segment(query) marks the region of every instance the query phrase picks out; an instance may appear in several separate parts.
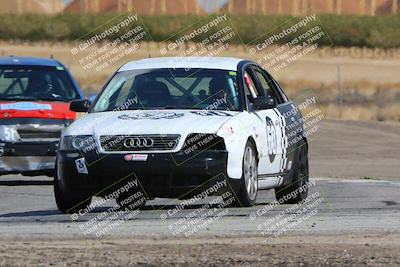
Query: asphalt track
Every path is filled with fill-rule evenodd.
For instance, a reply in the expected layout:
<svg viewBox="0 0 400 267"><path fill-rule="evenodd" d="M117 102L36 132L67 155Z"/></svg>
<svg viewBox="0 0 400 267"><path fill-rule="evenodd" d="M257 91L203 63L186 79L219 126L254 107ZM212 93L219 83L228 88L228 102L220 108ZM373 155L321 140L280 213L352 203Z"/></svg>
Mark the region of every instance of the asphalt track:
<svg viewBox="0 0 400 267"><path fill-rule="evenodd" d="M250 236L293 235L329 235L359 233L391 233L396 234L400 232L400 182L394 181L368 180L352 180L315 178L316 186L311 189L310 195L316 196L312 204L309 210L291 217L296 212L292 205L284 205L274 206L272 210L266 210L266 206L275 199L273 190L259 192L257 200L257 205L251 208L231 208L221 209L199 221L195 231L190 232L190 236L222 236L229 235ZM72 220L70 215L61 214L56 208L51 183L48 177L40 177L30 178L19 176L1 176L0 181L0 235L4 238L12 238L16 237L27 238L66 237L71 238L78 237L95 237L101 227L109 227L105 224L95 231L84 231L89 229L87 223L105 213L109 216L114 214L106 212L114 204L109 202L91 212ZM99 236L129 236L133 235L161 237L182 236L187 232L179 232L177 223L181 218L186 218L205 203L210 203L210 198L192 205L163 220L159 218L172 210L181 202L177 200L165 199L155 199L147 203L146 208L128 219L121 220L119 224L109 228ZM272 231L267 227L283 220L279 215L284 213L287 219L280 228L285 227L285 231L279 233L279 227ZM200 224L208 218L208 223ZM211 205L211 210L217 207Z"/></svg>

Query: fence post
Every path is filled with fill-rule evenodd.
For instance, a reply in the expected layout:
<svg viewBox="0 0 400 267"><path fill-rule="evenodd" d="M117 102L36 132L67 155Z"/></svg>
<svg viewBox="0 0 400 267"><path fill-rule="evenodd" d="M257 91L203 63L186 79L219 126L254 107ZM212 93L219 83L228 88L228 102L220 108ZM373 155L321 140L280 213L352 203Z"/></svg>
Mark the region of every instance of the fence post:
<svg viewBox="0 0 400 267"><path fill-rule="evenodd" d="M342 118L343 107L344 97L343 87L341 74L341 70L340 65L337 65L337 74L338 84L339 94L338 98L339 106L339 118Z"/></svg>

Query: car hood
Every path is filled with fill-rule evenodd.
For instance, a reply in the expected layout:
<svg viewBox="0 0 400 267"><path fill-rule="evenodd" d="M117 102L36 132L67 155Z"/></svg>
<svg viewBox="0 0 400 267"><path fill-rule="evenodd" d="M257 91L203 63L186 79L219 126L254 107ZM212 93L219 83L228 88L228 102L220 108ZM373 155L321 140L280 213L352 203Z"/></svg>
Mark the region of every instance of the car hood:
<svg viewBox="0 0 400 267"><path fill-rule="evenodd" d="M109 135L123 135L146 134L178 134L185 136L191 133L216 133L223 124L238 113L233 111L215 111L193 110L161 110L157 111L141 110L136 110L132 111L117 111L107 112L89 113L84 116L69 126L64 135L92 135L96 136Z"/></svg>

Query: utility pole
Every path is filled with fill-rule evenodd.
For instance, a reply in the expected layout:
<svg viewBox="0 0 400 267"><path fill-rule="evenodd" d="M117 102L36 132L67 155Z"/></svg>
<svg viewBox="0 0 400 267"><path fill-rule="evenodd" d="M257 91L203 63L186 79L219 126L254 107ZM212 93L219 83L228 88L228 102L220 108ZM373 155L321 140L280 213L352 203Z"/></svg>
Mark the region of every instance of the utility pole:
<svg viewBox="0 0 400 267"><path fill-rule="evenodd" d="M301 0L295 0L293 1L292 10L294 16L299 15L299 1Z"/></svg>
<svg viewBox="0 0 400 267"><path fill-rule="evenodd" d="M150 15L154 15L155 13L155 0L151 0L151 4Z"/></svg>
<svg viewBox="0 0 400 267"><path fill-rule="evenodd" d="M374 16L375 16L376 6L376 0L371 0L371 15Z"/></svg>
<svg viewBox="0 0 400 267"><path fill-rule="evenodd" d="M164 14L166 13L166 0L161 0L161 13Z"/></svg>
<svg viewBox="0 0 400 267"><path fill-rule="evenodd" d="M398 10L398 0L392 0L392 14L397 14Z"/></svg>
<svg viewBox="0 0 400 267"><path fill-rule="evenodd" d="M280 14L281 16L282 12L282 0L278 0L278 14Z"/></svg>
<svg viewBox="0 0 400 267"><path fill-rule="evenodd" d="M300 13L305 14L307 14L308 9L307 11L308 5L308 0L302 0L302 8L301 6L302 12Z"/></svg>
<svg viewBox="0 0 400 267"><path fill-rule="evenodd" d="M329 0L329 13L334 14L335 13L334 0Z"/></svg>
<svg viewBox="0 0 400 267"><path fill-rule="evenodd" d="M188 1L184 1L183 4L183 12L185 15L189 12L188 11L187 5Z"/></svg>
<svg viewBox="0 0 400 267"><path fill-rule="evenodd" d="M337 3L336 9L336 13L339 15L343 14L342 13L342 0L337 0L336 5Z"/></svg>
<svg viewBox="0 0 400 267"><path fill-rule="evenodd" d="M257 4L259 4L255 1L252 1L252 5L251 7L252 11L251 9L251 14L255 14L260 12L257 12L260 10L257 8Z"/></svg>
<svg viewBox="0 0 400 267"><path fill-rule="evenodd" d="M361 15L365 15L366 1L367 0L360 0L360 13Z"/></svg>
<svg viewBox="0 0 400 267"><path fill-rule="evenodd" d="M100 10L100 4L99 0L96 0L95 3L96 4L95 8L95 12L98 13Z"/></svg>
<svg viewBox="0 0 400 267"><path fill-rule="evenodd" d="M230 0L228 3L228 13L232 14L233 10L234 0Z"/></svg>
<svg viewBox="0 0 400 267"><path fill-rule="evenodd" d="M261 4L262 4L261 8L262 10L262 14L265 15L267 14L266 7L266 0L262 0Z"/></svg>

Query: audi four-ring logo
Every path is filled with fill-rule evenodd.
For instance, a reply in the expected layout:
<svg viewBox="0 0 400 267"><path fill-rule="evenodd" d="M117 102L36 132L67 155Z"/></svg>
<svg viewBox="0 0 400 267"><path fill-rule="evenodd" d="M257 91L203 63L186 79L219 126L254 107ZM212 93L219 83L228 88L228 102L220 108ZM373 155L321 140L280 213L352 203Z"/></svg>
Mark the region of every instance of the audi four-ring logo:
<svg viewBox="0 0 400 267"><path fill-rule="evenodd" d="M129 138L124 140L124 143L123 143L126 148L149 148L153 146L154 144L154 140L151 138L142 138L136 137L138 138Z"/></svg>

